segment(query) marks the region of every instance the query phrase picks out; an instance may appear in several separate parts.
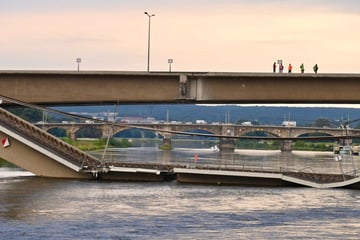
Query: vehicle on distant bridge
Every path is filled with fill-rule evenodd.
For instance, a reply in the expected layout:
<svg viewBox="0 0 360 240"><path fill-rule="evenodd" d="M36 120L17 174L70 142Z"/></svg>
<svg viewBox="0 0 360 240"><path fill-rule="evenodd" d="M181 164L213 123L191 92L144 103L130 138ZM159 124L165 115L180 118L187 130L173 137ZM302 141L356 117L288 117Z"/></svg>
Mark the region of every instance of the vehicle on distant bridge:
<svg viewBox="0 0 360 240"><path fill-rule="evenodd" d="M296 121L283 121L281 125L283 126L290 127L296 127Z"/></svg>

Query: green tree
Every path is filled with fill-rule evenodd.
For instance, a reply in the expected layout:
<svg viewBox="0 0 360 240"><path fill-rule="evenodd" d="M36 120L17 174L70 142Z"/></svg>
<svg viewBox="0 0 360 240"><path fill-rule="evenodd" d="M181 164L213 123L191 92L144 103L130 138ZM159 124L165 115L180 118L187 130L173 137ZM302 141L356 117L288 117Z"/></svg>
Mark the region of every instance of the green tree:
<svg viewBox="0 0 360 240"><path fill-rule="evenodd" d="M101 130L97 128L92 126L87 126L89 127L84 127L78 130L76 134L76 137L79 138L101 138L102 136L102 132Z"/></svg>
<svg viewBox="0 0 360 240"><path fill-rule="evenodd" d="M49 133L57 137L66 137L67 135L66 130L62 128L55 128L48 130Z"/></svg>
<svg viewBox="0 0 360 240"><path fill-rule="evenodd" d="M27 121L35 123L43 120L43 113L41 110L24 107L16 106L11 106L6 108L7 110L21 118L22 118Z"/></svg>
<svg viewBox="0 0 360 240"><path fill-rule="evenodd" d="M317 127L331 127L332 125L331 121L328 119L324 118L320 118L316 120L314 126Z"/></svg>

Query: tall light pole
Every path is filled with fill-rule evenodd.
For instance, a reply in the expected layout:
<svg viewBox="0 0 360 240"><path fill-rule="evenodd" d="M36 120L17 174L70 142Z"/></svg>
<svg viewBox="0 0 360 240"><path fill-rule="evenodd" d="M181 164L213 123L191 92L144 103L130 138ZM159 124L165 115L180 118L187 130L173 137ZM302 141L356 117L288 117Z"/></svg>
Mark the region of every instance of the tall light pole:
<svg viewBox="0 0 360 240"><path fill-rule="evenodd" d="M147 69L148 73L150 71L149 67L150 61L150 37L151 21L151 17L155 16L155 14L149 14L148 12L144 12L144 14L148 16L149 21L148 22L148 49L147 64Z"/></svg>
<svg viewBox="0 0 360 240"><path fill-rule="evenodd" d="M77 66L77 71L80 71L80 68L81 58L76 58Z"/></svg>
<svg viewBox="0 0 360 240"><path fill-rule="evenodd" d="M169 72L171 72L171 66L173 62L173 59L168 59L169 67Z"/></svg>

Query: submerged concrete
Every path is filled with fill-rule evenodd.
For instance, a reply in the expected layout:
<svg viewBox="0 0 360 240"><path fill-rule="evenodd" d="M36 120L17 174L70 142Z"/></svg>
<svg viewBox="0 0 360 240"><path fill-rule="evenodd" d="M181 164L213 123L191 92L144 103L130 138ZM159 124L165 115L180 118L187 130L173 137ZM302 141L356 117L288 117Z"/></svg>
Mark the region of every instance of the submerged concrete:
<svg viewBox="0 0 360 240"><path fill-rule="evenodd" d="M297 172L272 172L244 170L227 170L203 169L175 168L174 171L177 175L177 181L181 183L207 184L220 185L230 185L253 186L280 187L289 186L300 186L318 188L340 188L340 187L360 189L360 176L356 175L351 176L347 175L327 174L320 174L316 173L312 174L305 174Z"/></svg>

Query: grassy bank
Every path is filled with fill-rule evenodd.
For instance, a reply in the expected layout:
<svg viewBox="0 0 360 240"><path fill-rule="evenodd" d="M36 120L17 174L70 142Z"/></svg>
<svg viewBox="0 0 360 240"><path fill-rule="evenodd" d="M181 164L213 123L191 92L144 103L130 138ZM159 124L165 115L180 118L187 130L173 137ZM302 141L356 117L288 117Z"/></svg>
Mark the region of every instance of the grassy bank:
<svg viewBox="0 0 360 240"><path fill-rule="evenodd" d="M103 139L85 140L72 140L68 138L63 138L61 139L68 143L83 151L91 151L95 150L104 149L106 146L107 139ZM132 143L130 142L126 139L119 140L115 139L110 139L108 147L111 148L127 148L132 146Z"/></svg>

